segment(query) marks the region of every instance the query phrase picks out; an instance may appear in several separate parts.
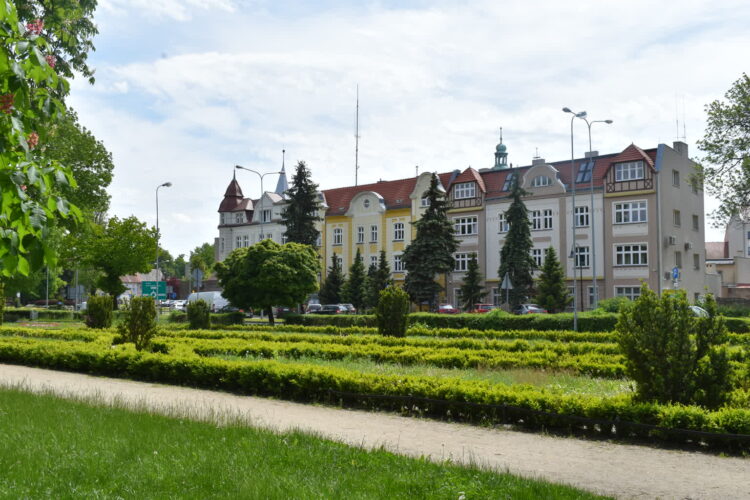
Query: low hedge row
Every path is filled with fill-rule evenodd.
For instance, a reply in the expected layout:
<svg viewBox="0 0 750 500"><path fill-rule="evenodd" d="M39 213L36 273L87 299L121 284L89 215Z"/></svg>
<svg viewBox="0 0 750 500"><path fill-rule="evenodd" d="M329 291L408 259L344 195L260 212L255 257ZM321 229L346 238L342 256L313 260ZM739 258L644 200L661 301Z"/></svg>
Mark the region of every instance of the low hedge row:
<svg viewBox="0 0 750 500"><path fill-rule="evenodd" d="M211 325L222 326L241 325L244 323L245 315L241 312L230 312L226 313L210 313ZM176 311L171 311L167 317L167 321L171 323L187 323L188 320L186 312Z"/></svg>
<svg viewBox="0 0 750 500"><path fill-rule="evenodd" d="M750 410L729 408L711 412L699 407L635 402L628 396L603 398L594 396L553 394L538 388L494 385L483 382L401 375L395 376L357 373L340 369L279 363L272 361L234 362L213 358L202 358L192 355L137 352L130 346L103 347L93 343L77 342L42 342L29 339L0 338L0 361L156 382L194 386L302 401L337 401L330 391L385 396L427 398L427 402L419 402L420 409L425 415L472 421L508 422L533 428L540 427L570 431L580 429L620 438L646 438L680 443L702 441L708 445L737 450L750 450ZM377 399L354 398L354 405L389 410L402 410L410 405L403 401L382 397ZM707 433L700 437L664 432L631 424L653 425L669 429L683 429ZM591 421L576 423L565 416L605 421L606 425L593 425ZM496 410L468 403L510 406ZM741 438L715 434L738 434Z"/></svg>
<svg viewBox="0 0 750 500"><path fill-rule="evenodd" d="M77 311L31 308L5 308L3 315L3 322L14 322L22 320L32 320L32 315L36 315L37 319L44 320L78 320L82 319L81 313Z"/></svg>

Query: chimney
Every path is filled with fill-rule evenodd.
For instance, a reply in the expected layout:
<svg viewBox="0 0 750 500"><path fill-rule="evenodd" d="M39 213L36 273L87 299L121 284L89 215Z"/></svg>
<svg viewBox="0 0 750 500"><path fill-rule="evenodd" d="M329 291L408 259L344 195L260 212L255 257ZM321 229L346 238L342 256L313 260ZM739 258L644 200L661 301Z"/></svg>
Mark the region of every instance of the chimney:
<svg viewBox="0 0 750 500"><path fill-rule="evenodd" d="M687 157L688 155L688 146L685 142L679 141L674 141L673 144L673 149L679 153L681 155Z"/></svg>
<svg viewBox="0 0 750 500"><path fill-rule="evenodd" d="M585 158L591 158L595 157L599 155L598 151L590 151L585 153Z"/></svg>
<svg viewBox="0 0 750 500"><path fill-rule="evenodd" d="M546 162L547 161L543 158L533 158L532 161L532 166L539 165L544 165Z"/></svg>

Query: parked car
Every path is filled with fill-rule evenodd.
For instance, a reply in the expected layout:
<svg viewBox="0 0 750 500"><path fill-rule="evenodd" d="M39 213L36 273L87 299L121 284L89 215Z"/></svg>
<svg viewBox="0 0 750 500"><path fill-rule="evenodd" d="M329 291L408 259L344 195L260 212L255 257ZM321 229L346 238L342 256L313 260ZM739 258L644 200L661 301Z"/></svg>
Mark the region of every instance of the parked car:
<svg viewBox="0 0 750 500"><path fill-rule="evenodd" d="M328 304L322 306L321 310L316 313L319 314L323 314L330 315L343 314L347 313L346 308L340 304Z"/></svg>
<svg viewBox="0 0 750 500"><path fill-rule="evenodd" d="M347 309L347 313L352 314L356 314L357 311L353 304L347 303L342 303L344 304L339 304Z"/></svg>
<svg viewBox="0 0 750 500"><path fill-rule="evenodd" d="M522 304L518 306L513 310L513 314L547 314L548 312L547 310L535 304Z"/></svg>
<svg viewBox="0 0 750 500"><path fill-rule="evenodd" d="M172 304L171 308L176 311L182 311L182 312L186 311L187 304L187 300L174 300Z"/></svg>
<svg viewBox="0 0 750 500"><path fill-rule="evenodd" d="M438 308L437 312L440 314L458 314L460 311L451 304L443 304L438 306Z"/></svg>
<svg viewBox="0 0 750 500"><path fill-rule="evenodd" d="M491 304L477 304L472 312L475 313L486 313L494 309L498 309L498 306Z"/></svg>
<svg viewBox="0 0 750 500"><path fill-rule="evenodd" d="M306 310L305 313L307 314L311 314L320 312L322 308L322 305L318 303L311 303L306 306Z"/></svg>

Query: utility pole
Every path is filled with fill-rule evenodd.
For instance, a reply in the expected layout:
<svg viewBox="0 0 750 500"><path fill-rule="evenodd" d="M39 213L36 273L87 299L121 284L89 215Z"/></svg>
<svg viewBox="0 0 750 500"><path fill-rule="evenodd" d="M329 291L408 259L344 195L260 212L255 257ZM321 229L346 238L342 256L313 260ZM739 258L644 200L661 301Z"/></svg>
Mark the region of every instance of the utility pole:
<svg viewBox="0 0 750 500"><path fill-rule="evenodd" d="M356 94L356 108L355 131L355 186L359 185L358 184L358 171L359 167L358 162L358 143L360 138L358 125L359 121L359 106L358 87L357 83Z"/></svg>

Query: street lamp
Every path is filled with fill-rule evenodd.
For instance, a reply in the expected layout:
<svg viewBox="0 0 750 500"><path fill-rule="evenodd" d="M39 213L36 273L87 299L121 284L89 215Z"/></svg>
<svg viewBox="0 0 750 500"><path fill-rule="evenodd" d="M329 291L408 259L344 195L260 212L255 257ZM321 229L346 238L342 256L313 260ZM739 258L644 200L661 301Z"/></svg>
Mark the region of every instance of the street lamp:
<svg viewBox="0 0 750 500"><path fill-rule="evenodd" d="M573 222L572 227L572 239L574 244L576 243L575 239L576 235L576 226L577 224L575 211L576 179L574 164L574 147L573 122L575 118L585 118L587 114L583 111L576 113L572 111L567 107L562 108L563 112L572 114L570 125L571 147L571 170L572 200L572 218ZM575 259L574 258L573 277L573 294L574 320L573 329L577 332L577 319L578 301L576 287Z"/></svg>
<svg viewBox="0 0 750 500"><path fill-rule="evenodd" d="M173 183L169 182L164 183L159 185L156 189L156 232L157 230L156 239L157 244L156 249L156 282L161 281L159 275L159 241L160 237L159 228L159 203L158 199L159 189L162 187L171 187ZM158 297L158 284L157 286L157 299Z"/></svg>
<svg viewBox="0 0 750 500"><path fill-rule="evenodd" d="M247 171L254 173L260 177L261 194L259 200L262 199L263 195L265 192L263 188L263 179L266 175L275 174L280 174L284 173L280 171L268 172L262 174L252 169L247 168L239 165L235 165L235 169L239 169ZM264 220L263 213L261 213L261 218L260 229L261 231L260 238L262 241L265 237L263 230Z"/></svg>

